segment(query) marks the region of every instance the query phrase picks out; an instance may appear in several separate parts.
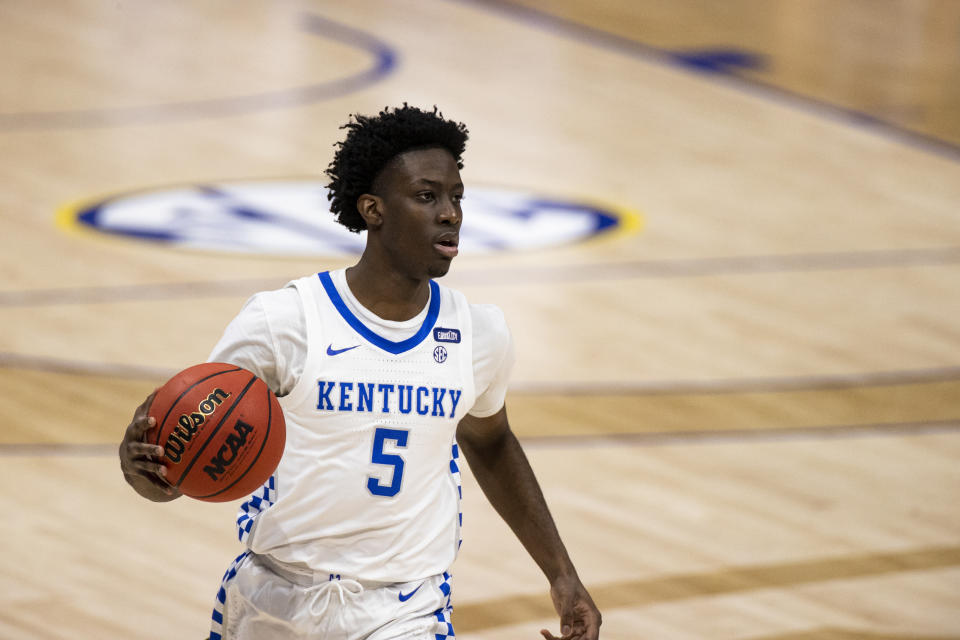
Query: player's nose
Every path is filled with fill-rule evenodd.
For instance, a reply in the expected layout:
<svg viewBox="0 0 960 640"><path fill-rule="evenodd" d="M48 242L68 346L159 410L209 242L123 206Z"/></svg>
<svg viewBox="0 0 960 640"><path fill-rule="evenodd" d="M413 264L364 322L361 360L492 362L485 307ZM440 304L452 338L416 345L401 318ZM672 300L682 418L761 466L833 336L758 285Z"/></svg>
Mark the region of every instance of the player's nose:
<svg viewBox="0 0 960 640"><path fill-rule="evenodd" d="M440 209L438 215L438 221L443 224L452 225L459 225L462 219L462 213L459 204L452 199L445 199Z"/></svg>

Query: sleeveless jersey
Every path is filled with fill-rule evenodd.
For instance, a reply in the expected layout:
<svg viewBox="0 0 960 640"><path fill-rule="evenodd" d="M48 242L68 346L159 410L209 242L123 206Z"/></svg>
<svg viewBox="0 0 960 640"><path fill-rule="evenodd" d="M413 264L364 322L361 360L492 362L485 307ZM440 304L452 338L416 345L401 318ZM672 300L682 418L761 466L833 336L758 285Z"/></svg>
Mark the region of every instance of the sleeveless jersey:
<svg viewBox="0 0 960 640"><path fill-rule="evenodd" d="M238 522L241 538L252 551L322 573L339 574L373 582L404 582L444 572L455 559L459 544L460 492L455 427L475 402L470 309L464 295L431 281L427 316L415 336L395 343L374 333L345 305L327 272L292 282L301 297L307 326L307 353L303 375L289 394L279 399L287 424L286 448L278 469L265 486L243 505Z"/></svg>

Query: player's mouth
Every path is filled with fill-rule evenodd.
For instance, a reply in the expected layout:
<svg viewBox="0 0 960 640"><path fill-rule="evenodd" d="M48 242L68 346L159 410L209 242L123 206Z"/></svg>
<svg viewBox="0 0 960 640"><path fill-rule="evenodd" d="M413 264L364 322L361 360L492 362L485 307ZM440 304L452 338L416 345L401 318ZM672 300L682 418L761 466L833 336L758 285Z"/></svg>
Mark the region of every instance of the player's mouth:
<svg viewBox="0 0 960 640"><path fill-rule="evenodd" d="M457 233L446 233L437 237L433 245L436 251L446 258L451 259L458 255L458 250L459 238Z"/></svg>

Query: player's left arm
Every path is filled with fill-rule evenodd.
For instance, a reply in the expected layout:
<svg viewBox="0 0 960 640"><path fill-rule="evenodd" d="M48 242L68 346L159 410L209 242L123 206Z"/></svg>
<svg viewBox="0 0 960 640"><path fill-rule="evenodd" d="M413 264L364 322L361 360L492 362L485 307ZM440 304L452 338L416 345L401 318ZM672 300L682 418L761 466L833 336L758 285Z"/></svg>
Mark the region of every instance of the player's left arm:
<svg viewBox="0 0 960 640"><path fill-rule="evenodd" d="M525 454L510 427L505 407L490 417L465 416L458 425L457 440L478 482L491 504L510 527L548 579L554 605L561 619L562 640L597 640L602 616L578 576L560 537L539 485ZM549 631L541 630L542 635L549 640L558 640Z"/></svg>

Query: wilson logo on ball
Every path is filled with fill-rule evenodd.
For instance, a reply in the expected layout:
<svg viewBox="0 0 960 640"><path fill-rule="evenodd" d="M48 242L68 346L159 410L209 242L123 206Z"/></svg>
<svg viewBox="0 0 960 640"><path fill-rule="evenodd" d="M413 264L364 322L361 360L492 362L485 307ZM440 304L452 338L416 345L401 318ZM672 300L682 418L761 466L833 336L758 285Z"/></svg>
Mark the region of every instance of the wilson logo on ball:
<svg viewBox="0 0 960 640"><path fill-rule="evenodd" d="M188 414L182 414L177 421L177 427L168 435L164 449L165 457L174 463L179 463L186 447L198 431L200 427L206 420L208 416L212 415L225 399L229 398L231 394L217 387L206 399L199 403L197 410Z"/></svg>
<svg viewBox="0 0 960 640"><path fill-rule="evenodd" d="M183 494L203 501L223 502L248 496L264 484L277 467L283 455L286 429L282 409L276 397L263 380L248 370L226 363L202 363L180 371L155 392L148 413L157 423L147 432L145 440L154 444L165 444L163 464L166 472L162 479Z"/></svg>

